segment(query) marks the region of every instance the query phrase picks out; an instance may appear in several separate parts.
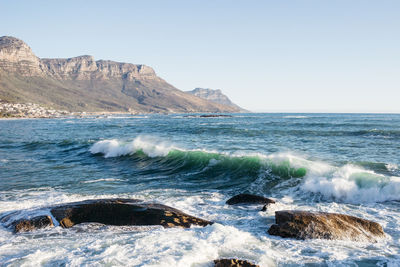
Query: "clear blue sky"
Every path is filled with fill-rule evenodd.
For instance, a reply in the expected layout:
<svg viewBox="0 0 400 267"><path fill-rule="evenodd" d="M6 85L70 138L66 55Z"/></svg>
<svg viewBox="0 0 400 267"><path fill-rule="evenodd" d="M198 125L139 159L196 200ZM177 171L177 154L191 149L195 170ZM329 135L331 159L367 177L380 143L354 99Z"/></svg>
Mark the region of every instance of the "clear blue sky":
<svg viewBox="0 0 400 267"><path fill-rule="evenodd" d="M181 90L190 90L196 87L220 88L235 102L248 109L258 111L335 112L400 112L400 1L337 0L257 1L248 0L158 1L147 0L133 1L28 1L0 0L0 35L10 35L20 38L29 44L38 57L70 57L86 54L92 55L97 59L106 59L148 65L154 68L157 74Z"/></svg>

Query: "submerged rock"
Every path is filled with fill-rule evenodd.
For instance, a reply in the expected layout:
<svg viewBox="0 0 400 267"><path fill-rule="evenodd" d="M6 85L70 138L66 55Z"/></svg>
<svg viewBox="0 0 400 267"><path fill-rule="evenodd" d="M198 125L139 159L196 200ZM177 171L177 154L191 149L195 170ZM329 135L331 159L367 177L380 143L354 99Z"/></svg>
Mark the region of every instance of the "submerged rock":
<svg viewBox="0 0 400 267"><path fill-rule="evenodd" d="M204 114L206 115L201 115L198 117L203 118L209 118L224 117L233 117L232 115L216 114Z"/></svg>
<svg viewBox="0 0 400 267"><path fill-rule="evenodd" d="M269 234L284 237L303 239L338 239L358 241L376 241L377 238L384 237L385 234L380 224L375 222L348 215L334 213L295 211L283 210L285 211L276 211L275 216L276 224L272 225L268 231Z"/></svg>
<svg viewBox="0 0 400 267"><path fill-rule="evenodd" d="M244 260L232 259L219 259L214 261L215 264L214 267L259 267L259 265L256 265Z"/></svg>
<svg viewBox="0 0 400 267"><path fill-rule="evenodd" d="M42 215L44 216L39 216L29 219L22 219L14 222L10 225L14 228L14 233L24 232L29 231L35 230L47 227L54 226L53 222L50 216Z"/></svg>
<svg viewBox="0 0 400 267"><path fill-rule="evenodd" d="M271 204L275 203L275 201L269 198L264 197L256 195L248 194L240 194L233 197L226 201L226 204L230 205L239 204Z"/></svg>
<svg viewBox="0 0 400 267"><path fill-rule="evenodd" d="M171 207L162 204L146 203L133 199L101 199L97 200L89 200L80 202L70 203L58 206L51 209L51 213L59 222L62 227L67 228L71 227L77 224L94 222L109 225L118 225L116 226L129 225L141 226L148 225L160 225L164 227L179 227L188 228L192 225L205 226L212 224L212 222L191 216Z"/></svg>
<svg viewBox="0 0 400 267"><path fill-rule="evenodd" d="M269 204L267 204L263 206L261 210L262 211L267 211Z"/></svg>

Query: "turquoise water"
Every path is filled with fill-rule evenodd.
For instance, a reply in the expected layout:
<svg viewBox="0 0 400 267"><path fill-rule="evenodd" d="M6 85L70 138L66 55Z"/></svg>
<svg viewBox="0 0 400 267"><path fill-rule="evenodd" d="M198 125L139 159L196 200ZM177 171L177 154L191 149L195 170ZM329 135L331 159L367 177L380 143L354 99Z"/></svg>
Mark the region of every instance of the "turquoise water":
<svg viewBox="0 0 400 267"><path fill-rule="evenodd" d="M131 197L154 201L172 206L196 216L215 221L214 225L203 228L180 229L144 228L120 228L95 225L84 225L68 230L57 227L18 235L14 235L4 227L0 228L0 264L14 266L26 265L69 266L85 265L164 266L212 266L212 260L221 257L238 257L251 260L263 266L320 265L398 266L400 262L400 232L398 228L400 191L400 115L374 114L233 114L232 118L202 118L184 115L113 116L108 118L5 120L0 121L0 216L17 210L26 216L38 208L60 203L91 198L118 197ZM274 211L283 209L302 209L344 213L380 222L388 236L377 243L316 240L300 241L269 236L266 231L274 221ZM242 192L259 194L276 199L279 203L266 212L259 212L260 207L234 207L223 205L229 197Z"/></svg>

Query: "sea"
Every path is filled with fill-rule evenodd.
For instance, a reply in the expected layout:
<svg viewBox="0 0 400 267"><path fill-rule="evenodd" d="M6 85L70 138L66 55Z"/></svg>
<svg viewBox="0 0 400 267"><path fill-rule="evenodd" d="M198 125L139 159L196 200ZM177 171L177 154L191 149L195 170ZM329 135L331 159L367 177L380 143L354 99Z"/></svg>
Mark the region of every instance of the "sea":
<svg viewBox="0 0 400 267"><path fill-rule="evenodd" d="M176 228L164 228L156 226L110 226L98 224L80 224L66 230L60 226L16 234L2 222L0 226L0 266L153 266L212 267L214 259L225 258L244 259L261 266L400 266L400 114L310 114L251 113L247 114L233 114L229 117L204 118L194 114L89 116L82 118L34 119L0 120L0 218L7 216L16 219L46 213L53 205L89 199L112 198L132 198L169 205L193 216L216 222L206 227ZM275 220L275 210L302 210L341 213L375 221L382 225L386 235L377 242L342 240L299 240L268 235L267 231ZM266 211L261 211L262 205L225 205L226 200L239 193L251 193L275 199L277 203L269 206Z"/></svg>

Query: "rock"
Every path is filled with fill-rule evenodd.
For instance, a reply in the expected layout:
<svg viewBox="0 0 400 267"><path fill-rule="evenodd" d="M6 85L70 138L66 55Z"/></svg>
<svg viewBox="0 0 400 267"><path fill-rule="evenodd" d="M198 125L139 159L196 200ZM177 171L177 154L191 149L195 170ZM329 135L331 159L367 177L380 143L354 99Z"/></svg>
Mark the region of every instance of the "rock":
<svg viewBox="0 0 400 267"><path fill-rule="evenodd" d="M50 216L42 215L44 216L39 216L29 219L24 219L16 221L11 224L14 229L14 233L16 233L30 231L47 227L52 226L54 226L53 222Z"/></svg>
<svg viewBox="0 0 400 267"><path fill-rule="evenodd" d="M275 203L275 201L271 199L256 195L248 194L240 194L233 197L226 201L226 204L230 205L239 204L271 204Z"/></svg>
<svg viewBox="0 0 400 267"><path fill-rule="evenodd" d="M160 225L164 227L179 227L188 228L192 225L205 226L212 224L212 222L191 216L171 207L161 204L145 203L135 199L101 199L97 200L89 200L80 202L64 204L51 209L51 213L59 222L62 227L67 228L71 227L77 224L93 222L109 225Z"/></svg>
<svg viewBox="0 0 400 267"><path fill-rule="evenodd" d="M267 211L269 204L267 204L263 206L261 210L262 211Z"/></svg>
<svg viewBox="0 0 400 267"><path fill-rule="evenodd" d="M375 222L348 215L332 213L299 211L291 211L285 210L283 211L276 211L275 216L276 224L272 225L268 231L269 234L287 238L308 239L337 239L359 241L375 241L385 235L381 225Z"/></svg>
<svg viewBox="0 0 400 267"><path fill-rule="evenodd" d="M234 259L219 259L214 261L215 264L214 267L259 267L259 265L257 265L247 262L249 261Z"/></svg>
<svg viewBox="0 0 400 267"><path fill-rule="evenodd" d="M206 115L201 115L198 117L205 118L209 118L224 117L232 117L231 115L217 114L204 114Z"/></svg>
<svg viewBox="0 0 400 267"><path fill-rule="evenodd" d="M40 58L36 57L29 46L22 41L14 37L4 36L0 38L0 69L4 69L11 72L16 72L21 75L26 76L31 76L40 75L41 71L40 62Z"/></svg>

